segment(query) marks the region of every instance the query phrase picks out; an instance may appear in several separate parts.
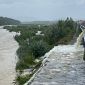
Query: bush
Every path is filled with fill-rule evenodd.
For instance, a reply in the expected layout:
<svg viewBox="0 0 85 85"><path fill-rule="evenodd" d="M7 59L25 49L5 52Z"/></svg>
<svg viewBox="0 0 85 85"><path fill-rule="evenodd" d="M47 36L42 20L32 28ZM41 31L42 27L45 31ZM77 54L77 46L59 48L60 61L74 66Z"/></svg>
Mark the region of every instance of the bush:
<svg viewBox="0 0 85 85"><path fill-rule="evenodd" d="M60 20L56 23L58 24L54 24L50 26L52 28L50 30L48 29L45 35L45 40L49 43L47 44L54 45L58 45L59 43L57 42L61 42L62 45L63 44L64 44L67 42L68 44L69 42L70 41L71 41L76 32L76 28L77 28L76 22L75 22L70 18L71 19L67 18L66 20ZM66 37L68 39L70 40L67 40L66 41ZM64 39L65 39L65 41L63 41ZM62 42L65 42L65 43L63 43Z"/></svg>
<svg viewBox="0 0 85 85"><path fill-rule="evenodd" d="M25 75L27 76L17 76L16 81L18 85L23 85L25 83L27 83L25 82L29 80L29 75Z"/></svg>
<svg viewBox="0 0 85 85"><path fill-rule="evenodd" d="M27 56L25 56L17 62L16 66L16 70L21 70L30 68L31 66L35 64L34 59L35 58L29 55Z"/></svg>
<svg viewBox="0 0 85 85"><path fill-rule="evenodd" d="M25 45L20 46L18 50L17 49L17 54L19 58L19 59L23 59L22 58L30 53L29 46L27 44L23 44Z"/></svg>
<svg viewBox="0 0 85 85"><path fill-rule="evenodd" d="M31 51L33 55L35 58L43 56L49 49L49 47L45 42L41 41L34 41L36 42L32 42L30 46Z"/></svg>

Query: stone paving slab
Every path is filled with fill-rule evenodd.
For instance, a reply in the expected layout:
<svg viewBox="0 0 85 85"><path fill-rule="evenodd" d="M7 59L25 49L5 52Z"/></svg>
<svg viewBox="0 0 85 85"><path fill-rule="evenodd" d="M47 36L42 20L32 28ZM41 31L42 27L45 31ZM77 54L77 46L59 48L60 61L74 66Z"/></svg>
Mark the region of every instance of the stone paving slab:
<svg viewBox="0 0 85 85"><path fill-rule="evenodd" d="M83 60L83 49L82 47L78 49L76 49L74 45L68 45L64 46L56 46L52 52L50 54L45 65L41 70L35 77L32 83L30 84L33 85L85 85L85 62Z"/></svg>

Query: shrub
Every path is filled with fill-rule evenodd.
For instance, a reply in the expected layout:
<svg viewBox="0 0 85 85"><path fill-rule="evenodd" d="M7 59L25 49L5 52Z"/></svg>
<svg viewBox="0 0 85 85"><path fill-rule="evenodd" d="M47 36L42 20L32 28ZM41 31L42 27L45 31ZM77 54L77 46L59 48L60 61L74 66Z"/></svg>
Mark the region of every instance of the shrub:
<svg viewBox="0 0 85 85"><path fill-rule="evenodd" d="M25 56L17 62L16 66L16 70L21 70L30 68L31 66L35 64L34 59L32 56L28 55L29 56Z"/></svg>
<svg viewBox="0 0 85 85"><path fill-rule="evenodd" d="M49 47L45 42L41 41L34 41L36 42L32 42L30 46L31 51L33 55L35 58L43 56L49 49Z"/></svg>
<svg viewBox="0 0 85 85"><path fill-rule="evenodd" d="M27 83L25 82L29 80L29 75L24 75L26 76L17 76L16 81L18 85L23 85L25 83Z"/></svg>

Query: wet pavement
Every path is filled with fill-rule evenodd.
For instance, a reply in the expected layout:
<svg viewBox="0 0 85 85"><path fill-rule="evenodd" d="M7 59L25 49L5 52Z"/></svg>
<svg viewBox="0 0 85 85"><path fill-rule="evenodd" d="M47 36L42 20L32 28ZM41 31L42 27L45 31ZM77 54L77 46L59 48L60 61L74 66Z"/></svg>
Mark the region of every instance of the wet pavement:
<svg viewBox="0 0 85 85"><path fill-rule="evenodd" d="M31 84L32 85L85 85L85 62L83 60L83 49L81 45L79 48L74 47L76 46L74 45L63 45L65 46L61 45L63 46L58 46L54 47L52 51L48 54L50 55L45 55L48 56L47 60L45 64L35 77Z"/></svg>
<svg viewBox="0 0 85 85"><path fill-rule="evenodd" d="M18 49L18 45L16 41L15 41L13 37L15 34L16 33L10 33L6 30L1 28L4 28L0 26L0 85L15 85L13 84L13 80L14 80L16 75L15 68L17 60L16 59L16 50Z"/></svg>

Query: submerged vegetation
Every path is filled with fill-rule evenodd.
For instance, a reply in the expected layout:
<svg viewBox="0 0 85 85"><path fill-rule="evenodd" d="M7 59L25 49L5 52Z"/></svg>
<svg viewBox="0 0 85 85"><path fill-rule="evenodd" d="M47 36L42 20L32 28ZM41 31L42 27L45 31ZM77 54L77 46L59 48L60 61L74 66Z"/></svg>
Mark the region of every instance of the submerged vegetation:
<svg viewBox="0 0 85 85"><path fill-rule="evenodd" d="M19 85L23 85L28 79L29 81L29 79L40 66L42 63L42 58L43 60L42 55L43 57L45 53L52 49L55 45L62 44L67 44L73 39L75 32L76 34L77 23L70 18L65 19L67 20L59 20L56 24L46 25L37 25L33 24L25 25L14 26L10 27L8 26L4 27L4 29L8 29L10 32L15 31L13 32L17 32L16 36L14 37L17 42L19 43L19 49L17 50L18 60L18 61L16 65L16 69L17 73L18 71L21 72L19 75L18 77L17 75L16 82L17 80ZM22 71L23 73L25 69L31 69L32 74L28 74L24 76L22 76ZM41 31L40 32L40 33L37 32ZM19 33L21 34L18 34ZM37 33L39 34L36 34Z"/></svg>

